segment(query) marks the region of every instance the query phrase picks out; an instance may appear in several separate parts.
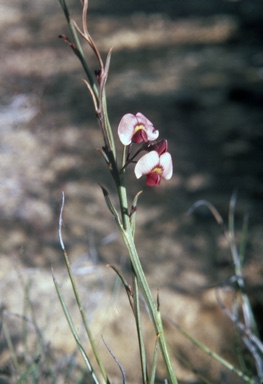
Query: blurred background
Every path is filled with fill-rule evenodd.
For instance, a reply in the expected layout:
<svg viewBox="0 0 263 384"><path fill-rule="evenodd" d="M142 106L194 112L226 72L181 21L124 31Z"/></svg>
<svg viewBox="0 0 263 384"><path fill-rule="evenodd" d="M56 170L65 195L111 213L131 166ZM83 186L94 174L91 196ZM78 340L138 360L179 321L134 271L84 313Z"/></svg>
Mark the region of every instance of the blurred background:
<svg viewBox="0 0 263 384"><path fill-rule="evenodd" d="M171 181L162 183L161 188L147 188L142 180L136 181L132 168L128 172L130 202L139 190L144 189L139 201L137 232L136 238L140 255L152 288L166 291L167 308L172 307L172 297L180 297L179 319L184 323L188 315L193 321L190 328L200 332L200 319L210 307L208 320L214 322L219 310L211 289L234 274L229 247L222 230L206 207L198 207L191 216L186 213L198 200L207 200L217 208L227 228L230 197L236 190L237 198L235 212L237 241L238 245L244 217L249 217L248 236L244 269L248 290L258 318L262 318L262 280L263 144L262 110L263 102L263 2L259 0L186 0L144 1L90 0L88 23L91 34L103 56L113 47L110 73L107 87L109 114L114 131L124 113L143 113L168 141L174 164L174 175ZM128 271L129 263L112 218L106 208L98 183L107 187L116 203L115 191L102 158L97 151L102 142L89 94L82 81L84 74L76 57L57 36L62 33L70 35L58 1L18 0L7 2L0 0L1 53L0 77L0 306L17 313L23 301L20 276L33 280L35 299L56 297L50 274L50 265L64 279L64 266L58 239L58 219L61 202L61 192L65 192L65 204L63 234L65 243L76 272L90 279L95 302L98 307L98 292L107 292L115 276L103 267L110 262ZM73 17L80 22L81 8L79 2L71 0L69 4ZM88 47L86 51L91 67L95 70L99 66ZM221 331L211 330L217 346ZM195 315L197 300L199 317Z"/></svg>

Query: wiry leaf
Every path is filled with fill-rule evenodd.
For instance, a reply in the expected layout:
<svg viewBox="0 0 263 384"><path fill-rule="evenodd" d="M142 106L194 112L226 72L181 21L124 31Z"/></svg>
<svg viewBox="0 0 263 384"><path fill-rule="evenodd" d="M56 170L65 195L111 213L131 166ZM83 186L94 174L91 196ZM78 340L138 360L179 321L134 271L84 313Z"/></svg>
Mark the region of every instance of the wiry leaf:
<svg viewBox="0 0 263 384"><path fill-rule="evenodd" d="M158 352L159 346L159 336L156 337L154 353L153 358L151 373L150 380L150 384L154 384L155 382L156 371L157 365Z"/></svg>
<svg viewBox="0 0 263 384"><path fill-rule="evenodd" d="M123 383L124 384L126 383L126 377L125 372L122 366L118 360L109 347L103 337L102 338L102 339L106 347L111 355L118 366L120 370L122 375Z"/></svg>
<svg viewBox="0 0 263 384"><path fill-rule="evenodd" d="M115 218L116 221L120 229L121 227L122 229L122 224L121 224L119 216L117 211L111 201L110 196L109 198L109 193L106 188L99 184L102 190L106 203L108 208Z"/></svg>
<svg viewBox="0 0 263 384"><path fill-rule="evenodd" d="M58 296L65 316L69 325L70 329L79 349L82 356L85 362L85 363L89 370L93 379L94 383L99 384L99 382L94 371L91 363L86 353L79 337L73 321L69 312L63 296L61 292L60 288L55 278L53 271L52 272L53 279Z"/></svg>
<svg viewBox="0 0 263 384"><path fill-rule="evenodd" d="M206 200L200 200L198 201L192 205L192 206L187 212L189 215L200 206L206 206L210 211L215 219L219 225L223 225L223 219L221 215L220 215L218 211L213 204Z"/></svg>
<svg viewBox="0 0 263 384"><path fill-rule="evenodd" d="M119 269L114 266L110 264L108 264L107 267L109 267L113 269L117 274L121 280L122 283L126 291L129 301L131 307L134 314L134 307L133 296L133 292L131 287L126 280L123 275L119 270Z"/></svg>
<svg viewBox="0 0 263 384"><path fill-rule="evenodd" d="M74 295L81 317L84 327L92 348L95 357L101 372L104 378L106 383L110 383L107 374L100 357L98 352L97 347L94 341L92 332L91 332L86 316L78 291L77 286L75 282L71 268L69 259L64 245L61 228L62 228L62 221L63 223L62 217L64 206L64 192L62 198L62 204L59 219L59 235L60 243L62 248L66 266L68 274L70 280ZM63 306L63 300L61 300L62 296L59 295L60 291L57 290L62 306ZM68 323L72 318L67 317ZM58 285L55 284L57 289ZM64 310L67 310L66 306ZM82 356L85 358L85 355ZM55 283L55 279L54 282Z"/></svg>
<svg viewBox="0 0 263 384"><path fill-rule="evenodd" d="M258 384L258 382L253 379L253 378L246 375L241 371L233 365L227 361L219 355L213 351L204 344L199 341L193 337L185 330L178 324L173 321L170 319L171 324L173 324L180 333L184 336L196 346L205 353L211 357L219 363L240 377L245 382L251 384Z"/></svg>
<svg viewBox="0 0 263 384"><path fill-rule="evenodd" d="M138 199L140 195L143 191L139 191L135 196L133 202L130 213L130 221L132 233L133 237L134 237L135 234L136 220L137 205Z"/></svg>

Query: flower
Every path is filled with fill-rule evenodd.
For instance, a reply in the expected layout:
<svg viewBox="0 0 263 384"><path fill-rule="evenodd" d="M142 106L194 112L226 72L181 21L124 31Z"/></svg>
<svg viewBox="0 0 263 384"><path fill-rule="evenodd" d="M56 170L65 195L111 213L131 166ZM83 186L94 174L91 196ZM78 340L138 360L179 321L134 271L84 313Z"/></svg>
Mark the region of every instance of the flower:
<svg viewBox="0 0 263 384"><path fill-rule="evenodd" d="M158 151L151 151L140 158L135 167L134 171L137 179L144 175L147 175L146 184L149 186L159 186L162 179L169 180L172 176L173 172L173 168L172 159L170 153L166 152L159 155Z"/></svg>
<svg viewBox="0 0 263 384"><path fill-rule="evenodd" d="M143 142L153 141L157 139L159 135L159 131L154 128L152 123L142 114L139 111L136 115L130 114L125 114L122 118L119 124L118 129L118 134L121 141L123 145L128 145L132 142L139 144Z"/></svg>

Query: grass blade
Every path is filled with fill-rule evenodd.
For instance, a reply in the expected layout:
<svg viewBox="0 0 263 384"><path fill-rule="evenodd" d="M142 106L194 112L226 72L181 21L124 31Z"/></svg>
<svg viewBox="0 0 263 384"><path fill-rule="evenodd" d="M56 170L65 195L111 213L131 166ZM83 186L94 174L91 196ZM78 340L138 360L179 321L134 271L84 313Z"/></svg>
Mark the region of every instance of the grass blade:
<svg viewBox="0 0 263 384"><path fill-rule="evenodd" d="M173 321L170 319L171 324L184 336L196 346L223 366L240 377L245 382L251 384L257 384L259 383L252 378L246 375L241 371L212 350L202 343L193 337L178 324Z"/></svg>
<svg viewBox="0 0 263 384"><path fill-rule="evenodd" d="M62 215L64 207L65 200L64 199L64 193L62 193L62 202L59 219L59 236L61 247L62 248L68 274L71 284L77 305L79 310L84 327L92 348L92 350L97 362L103 377L106 383L109 384L110 382L103 364L94 341L92 333L89 327L85 312L79 296L78 290L72 273L70 264L69 260L64 244L62 234Z"/></svg>
<svg viewBox="0 0 263 384"><path fill-rule="evenodd" d="M84 349L80 339L77 332L73 321L70 315L64 299L62 295L61 291L56 279L55 278L53 271L52 270L52 275L54 283L63 311L68 323L73 336L75 340L86 365L88 368L95 384L99 384L99 382L94 371L91 363Z"/></svg>

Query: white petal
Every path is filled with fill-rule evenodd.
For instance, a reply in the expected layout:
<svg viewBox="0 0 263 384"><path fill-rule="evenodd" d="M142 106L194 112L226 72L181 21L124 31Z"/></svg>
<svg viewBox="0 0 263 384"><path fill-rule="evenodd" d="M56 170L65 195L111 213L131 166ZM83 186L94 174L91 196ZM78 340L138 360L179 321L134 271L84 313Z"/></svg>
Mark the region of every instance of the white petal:
<svg viewBox="0 0 263 384"><path fill-rule="evenodd" d="M132 114L127 114L123 116L119 124L118 128L118 132L119 138L123 145L128 145L131 143L133 134L134 134L134 127L136 126L137 122L137 121L136 117Z"/></svg>
<svg viewBox="0 0 263 384"><path fill-rule="evenodd" d="M136 116L138 123L139 123L143 125L146 127L149 125L153 126L151 125L153 125L152 122L147 119L142 113L138 112L136 115Z"/></svg>
<svg viewBox="0 0 263 384"><path fill-rule="evenodd" d="M173 174L173 166L171 154L167 152L166 152L160 156L160 165L161 165L163 169L162 176L165 180L167 180L171 178Z"/></svg>
<svg viewBox="0 0 263 384"><path fill-rule="evenodd" d="M147 129L148 140L151 141L153 141L157 139L159 135L159 131L154 129L153 126L151 130L149 129Z"/></svg>
<svg viewBox="0 0 263 384"><path fill-rule="evenodd" d="M151 170L159 164L159 156L157 152L155 151L151 151L140 158L135 167L135 169L134 171L137 178L139 178L143 175L145 175L151 172Z"/></svg>
<svg viewBox="0 0 263 384"><path fill-rule="evenodd" d="M157 139L159 135L159 131L155 129L151 121L146 118L142 113L138 112L136 115L138 122L139 123L143 125L144 125L145 128L147 133L148 139L149 141L153 141Z"/></svg>

